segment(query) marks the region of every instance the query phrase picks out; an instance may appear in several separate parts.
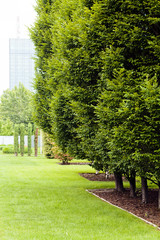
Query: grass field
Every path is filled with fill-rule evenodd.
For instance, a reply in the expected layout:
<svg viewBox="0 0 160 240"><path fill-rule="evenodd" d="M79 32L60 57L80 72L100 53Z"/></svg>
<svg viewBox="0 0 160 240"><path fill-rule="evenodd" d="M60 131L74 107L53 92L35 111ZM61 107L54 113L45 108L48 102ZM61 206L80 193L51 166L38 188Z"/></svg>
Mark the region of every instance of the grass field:
<svg viewBox="0 0 160 240"><path fill-rule="evenodd" d="M135 217L104 202L85 191L86 189L103 188L110 188L114 187L114 183L96 182L89 181L79 176L78 172L91 172L94 170L90 167L85 165L70 165L66 166L58 165L56 160L50 160L43 157L17 157L0 154L0 240L81 240L153 240L160 239L160 232L153 227L147 224Z"/></svg>

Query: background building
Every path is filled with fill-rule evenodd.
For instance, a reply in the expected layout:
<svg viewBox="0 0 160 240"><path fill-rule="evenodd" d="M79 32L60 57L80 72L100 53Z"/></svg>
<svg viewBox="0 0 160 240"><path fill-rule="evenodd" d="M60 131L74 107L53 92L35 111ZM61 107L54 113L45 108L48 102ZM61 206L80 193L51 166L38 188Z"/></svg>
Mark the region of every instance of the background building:
<svg viewBox="0 0 160 240"><path fill-rule="evenodd" d="M14 88L15 86L19 86L19 82L20 82L28 89L32 91L33 91L32 83L34 76L34 59L33 61L34 55L34 45L30 39L22 39L16 38L18 39L10 39L9 42L9 86L10 90Z"/></svg>

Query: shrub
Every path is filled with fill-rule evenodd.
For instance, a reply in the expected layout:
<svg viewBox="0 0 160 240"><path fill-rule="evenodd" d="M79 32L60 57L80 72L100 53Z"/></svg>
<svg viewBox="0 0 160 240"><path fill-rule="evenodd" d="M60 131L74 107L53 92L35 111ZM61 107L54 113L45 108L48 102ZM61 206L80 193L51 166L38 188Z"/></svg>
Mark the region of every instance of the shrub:
<svg viewBox="0 0 160 240"><path fill-rule="evenodd" d="M69 164L67 163L73 159L71 156L70 157L68 153L63 153L63 152L54 142L53 144L52 151L54 155L55 160L56 159L60 159L58 160L62 161L62 164Z"/></svg>
<svg viewBox="0 0 160 240"><path fill-rule="evenodd" d="M27 154L28 152L28 147L24 147L24 153ZM30 154L32 153L32 149L30 149ZM31 155L29 155L29 156L30 156Z"/></svg>
<svg viewBox="0 0 160 240"><path fill-rule="evenodd" d="M14 145L8 144L10 145L5 146L7 145L2 146L3 150L2 148L3 152L3 153L10 154L16 153L14 151ZM28 152L28 147L24 147L24 153L27 154ZM18 153L20 153L20 149L19 148ZM32 154L32 149L31 152Z"/></svg>
<svg viewBox="0 0 160 240"><path fill-rule="evenodd" d="M14 149L13 145L11 146L12 145L8 146L7 146L3 148L3 153L9 154L13 154L14 153Z"/></svg>
<svg viewBox="0 0 160 240"><path fill-rule="evenodd" d="M7 145L4 144L0 145L0 150L3 150L4 146L5 148L6 146Z"/></svg>

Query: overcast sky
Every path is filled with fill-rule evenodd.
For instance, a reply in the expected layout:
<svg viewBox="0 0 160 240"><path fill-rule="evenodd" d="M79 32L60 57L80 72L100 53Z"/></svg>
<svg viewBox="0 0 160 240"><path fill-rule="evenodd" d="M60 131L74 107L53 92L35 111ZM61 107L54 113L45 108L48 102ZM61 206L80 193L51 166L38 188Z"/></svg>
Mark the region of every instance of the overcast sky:
<svg viewBox="0 0 160 240"><path fill-rule="evenodd" d="M35 6L35 0L5 0L3 1L1 0L0 13L0 95L2 94L3 90L5 90L10 87L9 86L9 38L17 38L19 34L20 39L21 38L29 38L28 30L27 27L32 25L35 19L36 14L33 6Z"/></svg>

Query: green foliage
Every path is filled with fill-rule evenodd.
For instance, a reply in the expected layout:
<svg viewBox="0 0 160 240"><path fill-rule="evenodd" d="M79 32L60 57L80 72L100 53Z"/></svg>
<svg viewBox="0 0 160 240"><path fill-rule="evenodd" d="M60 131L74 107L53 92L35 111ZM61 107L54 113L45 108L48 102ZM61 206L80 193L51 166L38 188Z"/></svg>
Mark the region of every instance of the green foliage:
<svg viewBox="0 0 160 240"><path fill-rule="evenodd" d="M28 154L28 147L24 146L24 153L27 154ZM32 148L30 151L30 154L32 154L33 150L32 152Z"/></svg>
<svg viewBox="0 0 160 240"><path fill-rule="evenodd" d="M42 136L43 134L43 153L46 157L50 159L54 158L53 151L52 152L53 145L53 141L48 134L43 132Z"/></svg>
<svg viewBox="0 0 160 240"><path fill-rule="evenodd" d="M7 145L6 147L6 145L2 147L2 152L5 154L14 154L15 153L14 146L15 145ZM28 147L24 147L24 153L27 154L28 152ZM20 154L20 149L18 149L17 156L18 154L19 152ZM31 152L32 154L32 149Z"/></svg>
<svg viewBox="0 0 160 240"><path fill-rule="evenodd" d="M69 96L67 96L64 91L58 90L52 99L51 105L52 111L51 115L52 117L53 122L52 127L52 139L53 137L55 143L61 148L64 153L69 152L75 156L77 156L75 155L81 156L81 151L79 151L80 147L80 142L78 141L77 134L75 130L76 126L76 122L74 118L74 113L72 112L70 100Z"/></svg>
<svg viewBox="0 0 160 240"><path fill-rule="evenodd" d="M6 145L5 144L1 144L0 147L1 152L5 146L6 148Z"/></svg>
<svg viewBox="0 0 160 240"><path fill-rule="evenodd" d="M36 9L38 14L36 22L30 31L36 50L36 72L35 87L36 93L34 98L35 108L35 118L38 125L51 136L63 153L68 153L72 155L89 159L97 169L111 171L125 174L130 179L136 173L143 177L156 178L156 183L160 182L159 169L159 143L158 138L160 134L159 110L160 56L160 4L158 0L134 1L130 0L96 1L82 0L78 1L67 0L57 1L46 1L38 0Z"/></svg>
<svg viewBox="0 0 160 240"><path fill-rule="evenodd" d="M50 107L51 90L48 84L49 79L47 71L48 67L48 59L52 56L51 45L51 24L50 13L51 3L50 1L46 1L45 5L42 0L38 0L37 3L36 9L37 13L37 18L35 23L35 27L32 27L30 30L31 37L34 43L35 47L36 54L37 56L35 60L35 74L36 76L34 84L35 91L33 104L35 108L36 106L37 111L34 111L33 115L34 115L35 122L36 120L38 126L46 132L50 132L51 130L51 121L52 121L49 113Z"/></svg>
<svg viewBox="0 0 160 240"><path fill-rule="evenodd" d="M14 132L13 122L9 119L3 120L4 119L0 119L0 136L12 136Z"/></svg>
<svg viewBox="0 0 160 240"><path fill-rule="evenodd" d="M2 152L5 154L11 154L15 153L14 148L14 146L7 146L3 148Z"/></svg>
<svg viewBox="0 0 160 240"><path fill-rule="evenodd" d="M20 151L22 157L24 154L24 125L22 122L20 125Z"/></svg>
<svg viewBox="0 0 160 240"><path fill-rule="evenodd" d="M93 7L93 22L97 20L100 24L100 31L101 37L106 31L106 47L102 52L101 57L103 61L103 68L101 74L101 93L98 104L96 108L96 113L98 120L98 129L95 140L96 148L101 159L100 164L108 163L109 167L112 171L119 170L125 174L129 178L136 172L142 176L148 176L151 174L155 160L159 158L157 152L159 148L156 138L152 131L159 135L159 131L158 126L155 130L153 126L154 119L159 125L158 103L156 104L157 112L154 111L155 115L148 112L146 105L145 95L141 88L145 89L144 84L146 78L146 74L149 74L149 82L154 80L151 78L157 74L157 80L159 83L159 58L158 51L153 43L159 41L159 13L160 5L158 1L145 1L141 3L137 1L115 1L113 5L108 2L101 1L96 3ZM154 95L150 98L154 100ZM155 17L155 10L157 14ZM158 93L156 97L158 100Z"/></svg>
<svg viewBox="0 0 160 240"><path fill-rule="evenodd" d="M26 89L20 82L19 87L15 87L15 88L11 90L7 89L6 92L5 90L1 97L0 110L0 115L3 120L9 119L13 124L18 124L23 123L27 125L29 124L27 123L32 121L32 117L33 109L31 100L32 98L32 93L27 89Z"/></svg>

